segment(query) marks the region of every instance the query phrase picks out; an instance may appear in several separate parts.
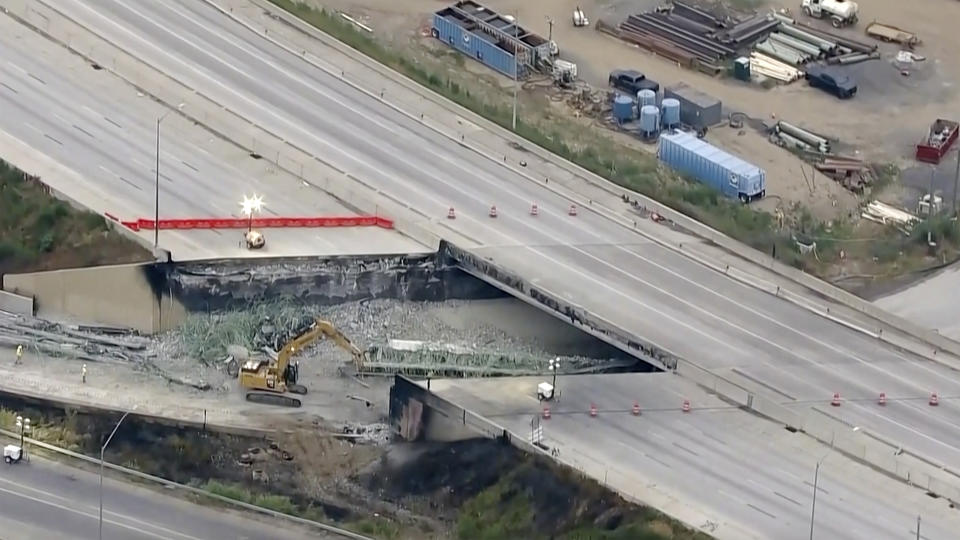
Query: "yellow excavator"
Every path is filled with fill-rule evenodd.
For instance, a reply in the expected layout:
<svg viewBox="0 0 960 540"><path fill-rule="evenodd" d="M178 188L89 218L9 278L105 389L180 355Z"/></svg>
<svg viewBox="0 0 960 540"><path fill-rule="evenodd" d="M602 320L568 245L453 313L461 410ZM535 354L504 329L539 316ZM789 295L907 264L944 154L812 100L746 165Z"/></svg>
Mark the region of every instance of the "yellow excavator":
<svg viewBox="0 0 960 540"><path fill-rule="evenodd" d="M309 328L285 344L278 353L276 359L252 359L245 362L239 369L239 381L242 388L247 391L246 399L251 402L292 407L300 407L303 403L297 398L285 394L291 393L303 395L307 393L307 387L297 384L298 374L298 364L290 362L293 356L317 340L324 338L330 339L341 348L349 352L358 372L362 370L367 354L358 347L329 321L316 319Z"/></svg>

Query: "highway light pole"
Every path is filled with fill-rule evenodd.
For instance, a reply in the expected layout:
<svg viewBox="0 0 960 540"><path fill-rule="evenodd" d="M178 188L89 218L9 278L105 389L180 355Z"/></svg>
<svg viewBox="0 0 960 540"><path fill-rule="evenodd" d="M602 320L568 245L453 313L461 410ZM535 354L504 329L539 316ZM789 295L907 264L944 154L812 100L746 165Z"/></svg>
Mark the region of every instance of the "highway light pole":
<svg viewBox="0 0 960 540"><path fill-rule="evenodd" d="M549 364L549 368L552 372L553 376L552 381L553 389L553 393L556 394L557 373L559 369L560 363L560 357L555 358L550 360Z"/></svg>
<svg viewBox="0 0 960 540"><path fill-rule="evenodd" d="M811 516L809 536L810 540L813 540L814 536L815 512L818 487L819 470L823 462L830 454L833 451L835 442L835 431L828 450L817 462L815 468L815 474L813 486L813 496L811 510ZM860 430L860 426L858 426L851 429L855 432Z"/></svg>
<svg viewBox="0 0 960 540"><path fill-rule="evenodd" d="M102 491L104 463L104 456L105 450L123 421L129 415L131 411L126 411L121 417L113 429L111 433L101 448L100 455L99 491L99 539L102 540L103 518L103 495Z"/></svg>
<svg viewBox="0 0 960 540"><path fill-rule="evenodd" d="M24 444L25 440L25 433L30 433L30 419L18 415L16 418L16 426L20 432L20 438L21 458L25 457L26 453Z"/></svg>
<svg viewBox="0 0 960 540"><path fill-rule="evenodd" d="M958 148L957 153L956 165L954 182L953 193L953 202L952 209L955 216L957 212L958 190L958 183L960 183L960 148Z"/></svg>
<svg viewBox="0 0 960 540"><path fill-rule="evenodd" d="M515 12L514 19L514 73L514 90L513 97L512 120L512 129L515 133L517 126L517 117L519 73L518 58L520 50L518 36L519 25L518 24L518 14Z"/></svg>
<svg viewBox="0 0 960 540"><path fill-rule="evenodd" d="M154 246L155 252L158 247L159 229L159 184L160 176L159 172L160 158L160 128L161 122L173 111L169 110L157 118L156 123L156 141L155 194ZM185 103L180 103L177 108L178 111L183 109Z"/></svg>

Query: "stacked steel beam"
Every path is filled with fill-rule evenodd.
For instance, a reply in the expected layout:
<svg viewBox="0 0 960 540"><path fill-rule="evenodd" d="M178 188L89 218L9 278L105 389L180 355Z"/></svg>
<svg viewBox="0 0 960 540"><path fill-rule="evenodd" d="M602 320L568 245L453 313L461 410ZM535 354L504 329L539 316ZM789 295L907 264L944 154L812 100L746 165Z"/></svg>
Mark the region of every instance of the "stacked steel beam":
<svg viewBox="0 0 960 540"><path fill-rule="evenodd" d="M695 60L708 65L716 65L735 54L738 49L755 42L767 34L780 23L770 15L757 15L741 20L717 17L696 7L679 2L673 2L672 6L631 16L620 25L618 34L623 39L672 58L687 62Z"/></svg>
<svg viewBox="0 0 960 540"><path fill-rule="evenodd" d="M800 24L785 15L777 13L773 17L778 24L774 32L769 34L767 39L757 44L755 50L766 57L797 66L811 62L820 61L830 64L839 64L844 65L879 58L875 46L864 44L858 41Z"/></svg>

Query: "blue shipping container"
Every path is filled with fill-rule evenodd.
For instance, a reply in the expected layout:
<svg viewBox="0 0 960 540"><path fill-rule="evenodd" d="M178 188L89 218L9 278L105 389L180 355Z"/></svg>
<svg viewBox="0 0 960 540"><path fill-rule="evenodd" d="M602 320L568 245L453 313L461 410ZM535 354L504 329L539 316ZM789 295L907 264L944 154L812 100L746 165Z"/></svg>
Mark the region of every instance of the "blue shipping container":
<svg viewBox="0 0 960 540"><path fill-rule="evenodd" d="M432 35L447 44L465 54L506 75L511 78L515 77L515 69L519 67L522 78L524 65L517 66L512 53L498 46L492 37L479 32L470 31L462 26L457 19L440 11L439 13L434 13Z"/></svg>
<svg viewBox="0 0 960 540"><path fill-rule="evenodd" d="M661 135L657 158L679 172L688 175L720 192L727 197L738 198L745 203L761 198L765 195L765 173L762 169L724 151L688 133L677 132Z"/></svg>

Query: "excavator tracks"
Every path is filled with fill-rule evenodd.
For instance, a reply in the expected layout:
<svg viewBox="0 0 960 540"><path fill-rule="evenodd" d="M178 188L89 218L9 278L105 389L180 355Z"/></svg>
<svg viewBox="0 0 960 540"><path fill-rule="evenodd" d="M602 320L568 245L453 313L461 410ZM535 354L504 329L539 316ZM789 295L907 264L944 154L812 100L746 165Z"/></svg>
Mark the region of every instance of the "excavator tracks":
<svg viewBox="0 0 960 540"><path fill-rule="evenodd" d="M259 392L250 392L246 394L247 401L256 403L296 408L301 407L302 403L299 399L285 395L279 394Z"/></svg>

